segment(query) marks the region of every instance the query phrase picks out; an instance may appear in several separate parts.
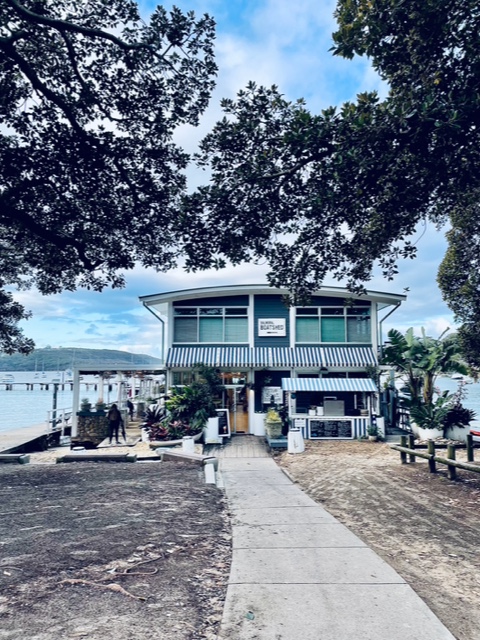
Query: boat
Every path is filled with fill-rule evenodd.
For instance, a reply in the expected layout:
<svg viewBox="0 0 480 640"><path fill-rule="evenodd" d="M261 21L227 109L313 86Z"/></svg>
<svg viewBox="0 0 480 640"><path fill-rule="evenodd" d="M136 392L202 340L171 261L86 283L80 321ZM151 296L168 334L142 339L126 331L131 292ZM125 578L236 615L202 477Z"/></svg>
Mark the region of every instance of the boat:
<svg viewBox="0 0 480 640"><path fill-rule="evenodd" d="M15 382L15 379L13 375L11 374L4 374L0 379L0 383L5 384L10 384Z"/></svg>

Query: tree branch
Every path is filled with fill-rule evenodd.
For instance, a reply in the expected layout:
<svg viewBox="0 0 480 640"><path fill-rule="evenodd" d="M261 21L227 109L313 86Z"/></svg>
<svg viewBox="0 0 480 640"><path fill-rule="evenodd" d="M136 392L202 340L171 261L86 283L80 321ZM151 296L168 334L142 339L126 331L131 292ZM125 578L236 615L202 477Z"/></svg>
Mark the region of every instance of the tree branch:
<svg viewBox="0 0 480 640"><path fill-rule="evenodd" d="M82 34L92 38L99 38L108 40L125 50L132 50L145 48L152 49L151 45L144 43L134 43L130 44L111 34L105 31L85 27L61 20L40 15L28 9L15 0L4 0L18 15L30 22L34 22L45 25L60 31L69 31Z"/></svg>

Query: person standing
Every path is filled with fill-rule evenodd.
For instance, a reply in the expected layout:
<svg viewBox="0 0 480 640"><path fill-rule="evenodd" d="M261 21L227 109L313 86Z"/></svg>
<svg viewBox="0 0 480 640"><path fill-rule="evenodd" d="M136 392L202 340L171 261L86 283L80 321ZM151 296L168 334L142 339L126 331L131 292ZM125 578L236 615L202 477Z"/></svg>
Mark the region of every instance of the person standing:
<svg viewBox="0 0 480 640"><path fill-rule="evenodd" d="M116 444L120 444L119 439L119 428L122 424L122 433L125 440L125 430L122 417L120 412L118 409L116 404L112 404L112 405L107 415L108 421L108 431L109 443L112 444L112 437L115 436Z"/></svg>

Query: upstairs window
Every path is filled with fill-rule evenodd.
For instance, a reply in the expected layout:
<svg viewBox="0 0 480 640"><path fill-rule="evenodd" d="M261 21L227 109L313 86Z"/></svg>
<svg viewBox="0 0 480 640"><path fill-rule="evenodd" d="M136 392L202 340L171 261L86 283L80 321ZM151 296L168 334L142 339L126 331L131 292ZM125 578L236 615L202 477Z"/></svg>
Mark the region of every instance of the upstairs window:
<svg viewBox="0 0 480 640"><path fill-rule="evenodd" d="M248 343L248 308L239 307L174 307L174 334L173 339L174 343L199 343L212 344L227 343Z"/></svg>
<svg viewBox="0 0 480 640"><path fill-rule="evenodd" d="M371 343L371 326L370 307L306 307L296 309L296 344L336 343Z"/></svg>

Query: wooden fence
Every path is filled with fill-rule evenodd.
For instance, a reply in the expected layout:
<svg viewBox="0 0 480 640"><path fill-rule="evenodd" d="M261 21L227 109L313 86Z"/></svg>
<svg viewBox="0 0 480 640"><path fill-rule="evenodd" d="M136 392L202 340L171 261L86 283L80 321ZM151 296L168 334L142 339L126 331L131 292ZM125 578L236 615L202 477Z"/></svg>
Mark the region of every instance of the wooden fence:
<svg viewBox="0 0 480 640"><path fill-rule="evenodd" d="M432 439L428 441L427 451L425 452L415 448L414 435L411 434L407 436L401 436L401 440L400 445L391 445L391 448L400 452L401 464L407 464L407 455L409 463L414 463L416 456L428 460L429 472L436 473L436 463L448 465L448 477L452 480L456 480L456 473L458 468L473 472L480 473L480 466L472 463L474 463L474 448L472 434L467 435L466 447L467 455L467 462L464 462L456 460L456 446L452 444L447 445L447 453L446 457L437 455L435 443Z"/></svg>

